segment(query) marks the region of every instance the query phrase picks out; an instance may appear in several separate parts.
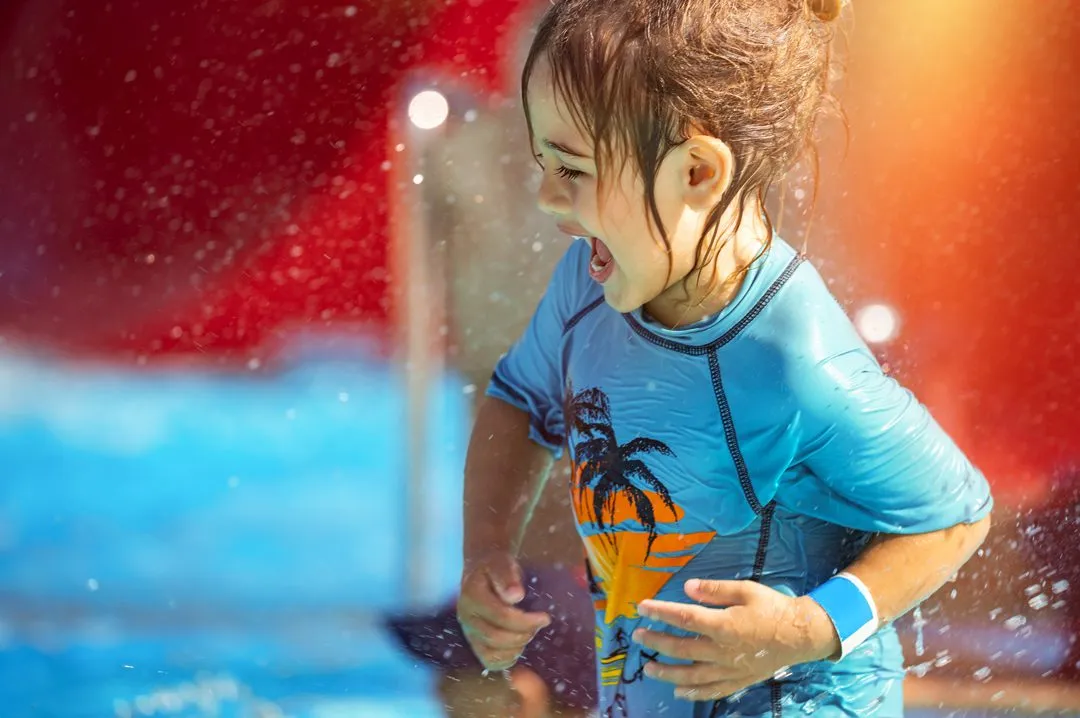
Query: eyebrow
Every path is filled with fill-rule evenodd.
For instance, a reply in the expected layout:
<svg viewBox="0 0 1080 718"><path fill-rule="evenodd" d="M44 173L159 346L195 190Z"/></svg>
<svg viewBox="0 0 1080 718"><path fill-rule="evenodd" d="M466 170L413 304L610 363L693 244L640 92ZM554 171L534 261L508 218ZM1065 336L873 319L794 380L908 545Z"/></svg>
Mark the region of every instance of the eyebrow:
<svg viewBox="0 0 1080 718"><path fill-rule="evenodd" d="M568 156L587 160L591 158L584 154L571 149L564 145L546 139L542 141L546 147L559 152Z"/></svg>

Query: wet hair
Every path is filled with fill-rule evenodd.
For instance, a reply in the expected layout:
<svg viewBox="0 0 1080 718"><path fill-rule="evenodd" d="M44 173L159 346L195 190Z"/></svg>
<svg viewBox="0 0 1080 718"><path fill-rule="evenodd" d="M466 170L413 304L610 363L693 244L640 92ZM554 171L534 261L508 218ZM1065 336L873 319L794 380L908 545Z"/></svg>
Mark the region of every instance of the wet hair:
<svg viewBox="0 0 1080 718"><path fill-rule="evenodd" d="M522 73L522 94L531 142L534 138L528 103L528 84L539 60L548 61L556 93L564 100L573 122L592 141L599 174L618 173L625 162L632 162L643 180L648 214L670 252L670 242L655 197L656 177L665 156L692 136L701 133L721 139L731 150L735 161L731 182L708 218L696 254L694 270L713 263L722 246L720 220L733 201L739 200L735 229L740 225L748 198L756 196L764 209L766 193L809 151L816 183L817 157L812 144L813 127L823 110L839 107L827 90L833 33L831 22L839 16L847 0L555 0L540 22ZM771 237L773 224L766 212L765 221Z"/></svg>

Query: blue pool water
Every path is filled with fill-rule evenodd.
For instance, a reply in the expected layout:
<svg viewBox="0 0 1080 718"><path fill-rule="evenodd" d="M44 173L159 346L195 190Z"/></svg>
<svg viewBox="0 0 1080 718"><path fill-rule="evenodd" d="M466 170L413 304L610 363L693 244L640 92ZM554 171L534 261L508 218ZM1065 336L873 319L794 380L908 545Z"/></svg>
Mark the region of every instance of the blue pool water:
<svg viewBox="0 0 1080 718"><path fill-rule="evenodd" d="M408 517L405 486L409 448L403 375L388 367L326 353L268 373L225 374L69 365L0 356L0 716L236 715L240 716L425 715L430 677L397 653L374 624L379 616L416 598L406 584ZM424 445L427 485L420 504L427 533L420 550L429 567L420 602L441 601L454 590L460 573L460 495L470 399L462 382L449 375L434 382ZM212 713L207 685L218 685L220 713Z"/></svg>
<svg viewBox="0 0 1080 718"><path fill-rule="evenodd" d="M423 718L441 715L431 695L431 675L402 656L379 633L343 624L333 627L326 623L291 626L292 637L268 627L245 634L219 627L194 631L164 631L141 637L109 638L99 627L95 636L63 637L64 647L9 647L0 654L0 699L4 716L39 716L45 718L82 718L150 716L178 716L182 718L329 718L336 716ZM295 633L304 632L303 642Z"/></svg>

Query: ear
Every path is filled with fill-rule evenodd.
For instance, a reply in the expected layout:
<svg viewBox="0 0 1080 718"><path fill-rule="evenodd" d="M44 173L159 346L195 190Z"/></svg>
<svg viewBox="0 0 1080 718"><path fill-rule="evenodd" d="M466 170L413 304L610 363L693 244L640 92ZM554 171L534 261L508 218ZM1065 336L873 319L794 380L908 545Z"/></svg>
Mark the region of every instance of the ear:
<svg viewBox="0 0 1080 718"><path fill-rule="evenodd" d="M732 181L734 166L733 155L729 146L717 138L705 135L696 135L687 140L680 149L682 155L681 168L684 201L690 207L699 211L709 211L717 205Z"/></svg>

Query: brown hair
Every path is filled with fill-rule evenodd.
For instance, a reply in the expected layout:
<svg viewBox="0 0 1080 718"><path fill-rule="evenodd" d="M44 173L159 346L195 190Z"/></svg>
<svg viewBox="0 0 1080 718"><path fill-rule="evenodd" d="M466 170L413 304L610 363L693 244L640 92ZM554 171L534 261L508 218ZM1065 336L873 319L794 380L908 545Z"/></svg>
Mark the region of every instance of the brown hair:
<svg viewBox="0 0 1080 718"><path fill-rule="evenodd" d="M716 242L720 219L733 200L740 198L736 226L740 224L748 197L757 196L763 206L767 192L811 146L812 129L823 107L836 105L827 90L833 32L829 23L839 15L846 0L555 0L539 25L522 73L523 100L531 141L533 137L527 93L529 81L539 59L549 61L556 91L565 101L573 121L592 141L600 174L632 159L643 180L649 214L670 250L655 197L655 178L667 153L697 132L724 140L733 153L735 167L730 185L709 216L696 255L695 270L712 262L722 246ZM816 153L811 152L816 180ZM771 234L772 221L764 217Z"/></svg>

